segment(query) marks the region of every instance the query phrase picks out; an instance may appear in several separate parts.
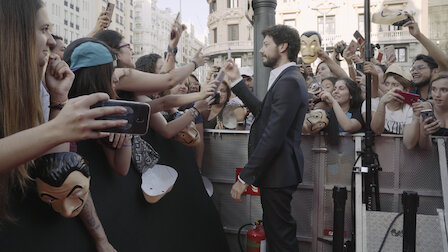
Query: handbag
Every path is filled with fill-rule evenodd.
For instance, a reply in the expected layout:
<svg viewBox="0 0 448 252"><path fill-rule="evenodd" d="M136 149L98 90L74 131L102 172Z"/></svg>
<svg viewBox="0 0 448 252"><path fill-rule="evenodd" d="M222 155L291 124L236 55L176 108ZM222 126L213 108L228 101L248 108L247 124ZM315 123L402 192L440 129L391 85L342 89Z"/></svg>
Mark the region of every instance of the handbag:
<svg viewBox="0 0 448 252"><path fill-rule="evenodd" d="M158 153L155 150L148 142L144 140L139 136L133 136L132 143L132 150L131 159L135 169L141 174L145 173L148 169L152 168L158 161L160 157Z"/></svg>
<svg viewBox="0 0 448 252"><path fill-rule="evenodd" d="M199 144L201 139L200 136L199 132L196 127L193 121L188 126L179 132L178 132L174 138L177 141L187 146L193 147L198 145ZM173 115L172 113L172 118L170 121L178 118L182 116L184 112L176 111Z"/></svg>

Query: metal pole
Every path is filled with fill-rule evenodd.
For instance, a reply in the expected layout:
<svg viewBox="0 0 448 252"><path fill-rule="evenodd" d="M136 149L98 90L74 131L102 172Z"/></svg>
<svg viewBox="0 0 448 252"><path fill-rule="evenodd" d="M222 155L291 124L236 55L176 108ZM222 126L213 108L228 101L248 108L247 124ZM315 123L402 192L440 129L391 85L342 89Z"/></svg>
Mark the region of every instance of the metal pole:
<svg viewBox="0 0 448 252"><path fill-rule="evenodd" d="M333 252L343 252L344 248L344 231L345 209L345 205L347 197L347 191L345 187L334 186L333 191L334 212L333 229Z"/></svg>
<svg viewBox="0 0 448 252"><path fill-rule="evenodd" d="M254 76L255 78L254 91L256 95L259 99L263 99L267 91L267 87L269 78L269 74L272 69L263 66L261 55L259 53L260 48L263 46L263 37L261 33L263 29L267 27L275 24L275 9L277 4L277 0L253 0L254 18L253 16L254 24Z"/></svg>
<svg viewBox="0 0 448 252"><path fill-rule="evenodd" d="M402 201L404 214L403 223L403 252L416 252L416 218L417 210L419 203L419 197L417 193L412 191L404 191L402 195Z"/></svg>

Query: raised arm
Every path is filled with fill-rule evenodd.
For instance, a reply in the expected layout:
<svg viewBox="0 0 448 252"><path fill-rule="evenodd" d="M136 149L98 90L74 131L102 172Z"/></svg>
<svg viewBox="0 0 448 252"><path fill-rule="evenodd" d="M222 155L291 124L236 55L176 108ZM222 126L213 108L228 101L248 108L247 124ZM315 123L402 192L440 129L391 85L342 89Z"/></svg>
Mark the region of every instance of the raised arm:
<svg viewBox="0 0 448 252"><path fill-rule="evenodd" d="M148 103L150 105L152 114L162 111L168 110L172 108L178 107L190 104L197 101L205 99L208 97L213 95L216 85L212 82L208 85L204 85L202 91L198 92L186 94L169 95L158 98L153 100L143 95L136 97L136 101Z"/></svg>
<svg viewBox="0 0 448 252"><path fill-rule="evenodd" d="M439 66L439 70L442 71L447 71L448 69L448 55L446 54L435 44L423 34L420 31L418 25L413 16L409 15L407 16L412 20L403 25L404 27L408 27L409 29L410 34L416 38L425 48L428 51L429 55L433 57L438 64Z"/></svg>
<svg viewBox="0 0 448 252"><path fill-rule="evenodd" d="M317 52L319 58L324 62L327 64L331 71L333 73L338 77L346 78L350 78L349 77L345 71L335 62L321 49Z"/></svg>
<svg viewBox="0 0 448 252"><path fill-rule="evenodd" d="M16 133L0 139L0 161L1 159L0 173L5 173L25 162L31 161L57 145L66 142L73 142L93 138L100 138L107 135L96 130L114 127L118 127L126 125L127 121L123 120L111 121L113 120L95 120L95 118L110 114L125 113L126 109L122 107L105 107L90 109L90 106L102 100L107 100L109 96L103 93L97 93L86 96L82 96L69 100L56 118L42 125Z"/></svg>
<svg viewBox="0 0 448 252"><path fill-rule="evenodd" d="M103 30L108 28L112 20L109 19L107 11L102 11L104 12L101 12L98 18L95 26L91 32L86 36L88 37L92 37L97 33Z"/></svg>
<svg viewBox="0 0 448 252"><path fill-rule="evenodd" d="M117 90L128 91L133 92L139 95L149 94L163 91L171 88L178 84L181 81L188 77L190 73L194 71L198 66L203 66L208 58L200 55L200 49L196 54L192 61L188 64L180 68L174 69L168 73L164 74L159 74L147 73L132 69L116 69L116 73L119 78L119 82L115 88Z"/></svg>

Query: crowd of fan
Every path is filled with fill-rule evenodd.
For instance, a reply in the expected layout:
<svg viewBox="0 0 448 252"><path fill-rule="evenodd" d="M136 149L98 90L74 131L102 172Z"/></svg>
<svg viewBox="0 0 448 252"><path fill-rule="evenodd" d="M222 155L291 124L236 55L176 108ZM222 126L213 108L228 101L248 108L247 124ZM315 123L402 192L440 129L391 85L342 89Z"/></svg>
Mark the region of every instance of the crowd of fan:
<svg viewBox="0 0 448 252"><path fill-rule="evenodd" d="M69 146L66 142L103 138L99 143L111 168L120 175L126 175L130 167L132 136L128 134L111 134L105 139L101 129L124 125L124 121L99 121L94 118L107 114L122 113L124 109L117 107L89 109L96 102L110 98L129 100L147 103L151 106L150 128L165 138L175 138L187 145L195 146L197 165L201 169L204 149L203 134L204 129L233 129L248 130L255 117L232 92L227 81L217 82L214 75L220 71L219 66L211 67L205 82L201 84L192 73L196 68L204 65L207 59L198 52L189 64L175 69L176 48L185 26L175 22L169 39L166 57L155 54L142 56L134 63L132 47L119 32L105 29L111 24L106 12L101 13L96 27L89 37L78 39L66 46L61 38L50 33L50 23L46 13L37 5L37 19L25 21L37 28L19 32L16 27L6 25L6 20L0 20L0 34L25 34L20 37L8 38L1 36L0 80L1 84L0 111L2 118L0 124L0 154L2 178L0 213L4 214L9 184L20 187L25 185L27 163L44 153L74 150L76 145ZM314 134L323 130L327 132L329 142L336 142L340 132L355 133L364 131L366 119L365 92L365 73L372 76L372 118L370 127L377 134L401 134L406 148L432 148L431 136L448 136L448 56L420 32L418 25L411 16L411 20L404 25L427 51L429 55L420 54L414 60L411 70L400 69L393 57L388 57L384 63L373 58L369 61L364 61L364 44L358 44L341 52L334 51L329 57L322 49L316 52L320 61L314 74L310 65L300 62L299 66L307 82L310 95L309 111L303 128L304 133ZM241 73L249 88L253 90L253 70L243 66ZM409 104L404 103L405 97L395 91L409 92L419 95L419 99ZM340 65L340 55L348 66L348 74ZM18 15L30 19L35 16L31 11ZM363 62L363 70L356 69L355 65ZM335 49L346 43L342 41L334 45ZM430 111L429 116L424 118L422 111ZM7 60L11 58L21 58L15 63ZM47 46L51 48L51 53L46 51ZM6 51L10 57L3 56Z"/></svg>

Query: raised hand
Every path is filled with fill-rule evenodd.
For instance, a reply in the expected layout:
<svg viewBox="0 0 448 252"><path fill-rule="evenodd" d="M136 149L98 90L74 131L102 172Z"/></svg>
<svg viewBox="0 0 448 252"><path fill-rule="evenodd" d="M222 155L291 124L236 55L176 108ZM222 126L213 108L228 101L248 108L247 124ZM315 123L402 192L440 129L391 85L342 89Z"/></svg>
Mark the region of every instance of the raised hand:
<svg viewBox="0 0 448 252"><path fill-rule="evenodd" d="M45 76L46 85L49 91L51 101L57 101L62 102L68 99L68 93L72 85L73 81L75 77L74 73L72 72L66 62L61 60L59 56L55 54L50 54L49 60L46 71Z"/></svg>
<svg viewBox="0 0 448 252"><path fill-rule="evenodd" d="M237 65L234 63L233 59L227 59L227 60L224 66L224 70L229 79L232 82L236 80L241 76Z"/></svg>
<svg viewBox="0 0 448 252"><path fill-rule="evenodd" d="M201 55L201 52L202 48L198 50L193 58L193 60L197 63L197 67L202 66L208 61L209 57Z"/></svg>
<svg viewBox="0 0 448 252"><path fill-rule="evenodd" d="M67 142L74 142L87 139L101 138L110 135L107 133L102 133L99 131L107 128L120 127L127 124L127 120L94 120L96 118L111 114L122 114L126 112L126 108L118 106L92 108L91 110L90 107L100 101L106 100L110 99L108 95L104 93L95 93L92 94L71 99L68 102L60 112L56 118L48 122L54 126L56 131L64 132L64 140Z"/></svg>

